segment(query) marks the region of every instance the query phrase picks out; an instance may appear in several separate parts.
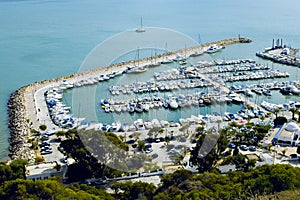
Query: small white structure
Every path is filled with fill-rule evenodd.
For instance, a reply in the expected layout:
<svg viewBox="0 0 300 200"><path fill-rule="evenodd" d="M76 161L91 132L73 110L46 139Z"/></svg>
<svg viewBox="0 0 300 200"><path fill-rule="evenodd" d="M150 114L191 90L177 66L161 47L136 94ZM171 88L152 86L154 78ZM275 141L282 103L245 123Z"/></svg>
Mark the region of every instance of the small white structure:
<svg viewBox="0 0 300 200"><path fill-rule="evenodd" d="M289 123L288 123L285 129L288 131L292 132L296 132L299 131L299 127L295 122L291 122Z"/></svg>
<svg viewBox="0 0 300 200"><path fill-rule="evenodd" d="M300 134L299 130L300 130L299 126L294 122L291 122L286 125L286 127L282 131L278 137L278 143L282 145L290 145L297 146L299 143L299 138Z"/></svg>
<svg viewBox="0 0 300 200"><path fill-rule="evenodd" d="M225 174L231 172L232 171L236 171L237 170L235 165L229 164L231 165L223 165L218 167L219 170L221 174Z"/></svg>
<svg viewBox="0 0 300 200"><path fill-rule="evenodd" d="M52 176L59 176L63 178L64 178L67 169L66 165L60 165L56 162L50 162L46 163L42 163L30 165L26 165L25 167L26 169L25 176L26 174L26 179L37 180L41 180L48 179Z"/></svg>

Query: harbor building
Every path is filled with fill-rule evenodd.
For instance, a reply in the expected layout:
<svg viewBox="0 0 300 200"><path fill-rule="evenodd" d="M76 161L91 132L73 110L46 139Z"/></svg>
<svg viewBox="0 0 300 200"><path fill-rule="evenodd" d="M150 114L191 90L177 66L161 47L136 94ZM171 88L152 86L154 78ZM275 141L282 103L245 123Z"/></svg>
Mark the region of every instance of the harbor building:
<svg viewBox="0 0 300 200"><path fill-rule="evenodd" d="M294 122L288 122L290 123L286 124L284 128L282 128L280 133L278 137L278 144L282 145L283 146L298 146L299 142L299 137L300 133L299 131L300 129L298 125Z"/></svg>
<svg viewBox="0 0 300 200"><path fill-rule="evenodd" d="M61 165L56 162L46 162L48 163L43 163L28 165L25 166L26 170L25 175L26 175L26 179L34 180L43 180L48 179L53 176L55 176L62 177L64 180L67 169L67 165Z"/></svg>

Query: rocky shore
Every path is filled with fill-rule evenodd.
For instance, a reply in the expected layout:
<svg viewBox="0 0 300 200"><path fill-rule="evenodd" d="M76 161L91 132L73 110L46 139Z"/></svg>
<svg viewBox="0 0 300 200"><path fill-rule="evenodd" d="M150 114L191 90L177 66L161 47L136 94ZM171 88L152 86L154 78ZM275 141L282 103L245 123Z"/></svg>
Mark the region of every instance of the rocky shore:
<svg viewBox="0 0 300 200"><path fill-rule="evenodd" d="M110 66L99 68L94 69L76 74L68 75L70 76L61 77L50 80L45 80L40 82L36 82L29 85L23 87L12 93L9 100L7 105L8 107L9 122L8 126L10 130L10 137L9 141L10 145L9 150L9 157L12 159L25 159L32 162L35 158L35 153L28 141L31 137L31 133L30 129L33 128L37 130L40 124L37 119L37 113L34 101L34 93L38 90L50 84L58 83L64 80L72 81L77 80L81 80L88 79L92 77L98 77L102 73L109 73L110 71L114 71L123 69L124 70L127 66L132 65L135 61L127 61L129 62L115 64ZM191 55L196 51L204 53L203 49L208 48L213 44L218 45L224 46L236 43L248 43L252 40L245 38L233 38L209 43L202 45L185 49L158 55L155 57L145 58L140 60L140 63L148 63L155 59L161 60L165 56L187 53L187 55Z"/></svg>
<svg viewBox="0 0 300 200"><path fill-rule="evenodd" d="M25 89L24 87L19 89L12 94L11 95L8 104L9 124L8 124L10 131L10 138L9 140L10 144L9 151L9 155L11 159L15 159L17 158L29 160L33 159L34 153L29 147L28 141L30 132L29 129L26 114L25 101Z"/></svg>

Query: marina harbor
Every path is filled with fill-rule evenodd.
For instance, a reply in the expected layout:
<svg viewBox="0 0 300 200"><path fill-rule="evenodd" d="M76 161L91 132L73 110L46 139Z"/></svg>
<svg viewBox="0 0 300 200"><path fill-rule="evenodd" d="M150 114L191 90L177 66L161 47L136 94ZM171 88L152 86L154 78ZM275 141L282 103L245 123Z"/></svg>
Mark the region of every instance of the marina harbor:
<svg viewBox="0 0 300 200"><path fill-rule="evenodd" d="M243 124L250 120L261 124L260 119L267 118L269 124L272 113L281 112L287 112L292 108L298 108L300 102L291 100L287 102L277 103L272 102L273 95L297 97L300 92L300 81L291 79L291 74L283 69L275 69L269 64L261 63L250 58L226 60L204 60L205 56L210 56L226 50L226 46L236 43L246 43L252 40L244 38L234 38L167 53L138 60L134 60L84 72L39 83L35 83L20 89L19 95L23 96L26 100L22 104L25 108L25 115L29 122L21 123L29 130L38 130L41 125L46 125L47 131L40 136L43 140L47 140L58 131L63 130L102 131L116 133L118 136L140 134L139 138L148 143L154 142L158 143L178 137L187 147L194 148L192 135L183 136L181 130L187 128L192 131L205 123L205 130L211 130L216 133L222 128L232 122ZM78 114L72 106L72 100L73 92L79 89L83 90L97 86L95 98L95 112L99 121L90 121L88 117ZM20 149L12 149L11 157L15 158L19 157L29 159L33 159L37 153L23 147ZM54 148L43 148L40 152L50 163L63 155ZM149 147L146 153L151 155L161 168L165 160L174 159L162 152L159 155ZM149 138L148 132L159 128L162 129L165 135L160 134L155 138ZM11 118L11 124L19 123L22 116ZM12 130L12 135L19 135L18 130ZM182 155L181 151L174 150L175 154Z"/></svg>

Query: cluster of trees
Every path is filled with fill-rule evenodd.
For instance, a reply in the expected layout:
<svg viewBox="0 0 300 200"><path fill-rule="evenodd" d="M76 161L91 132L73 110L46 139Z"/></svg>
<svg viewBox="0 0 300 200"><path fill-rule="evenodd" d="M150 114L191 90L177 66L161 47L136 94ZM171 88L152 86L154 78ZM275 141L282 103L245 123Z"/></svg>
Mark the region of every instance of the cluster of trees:
<svg viewBox="0 0 300 200"><path fill-rule="evenodd" d="M60 149L63 153L75 159L77 162L69 166L68 175L68 181L72 182L94 177L97 178L121 176L125 172L130 171L132 172L140 168L149 160L145 154L139 154L129 155L128 150L129 150L129 146L113 133L100 131L81 131L71 130L65 133L60 133L60 135L65 135L68 139L61 142ZM143 149L143 144L139 144Z"/></svg>
<svg viewBox="0 0 300 200"><path fill-rule="evenodd" d="M230 173L226 175L222 175L215 170L198 174L193 174L189 171L185 170L179 170L172 174L163 175L160 186L156 188L151 184L138 182L138 183L127 182L114 184L112 187L116 192L116 198L119 199L168 199L247 199L256 198L262 195L266 195L289 190L298 190L300 187L300 181L298 177L300 174L300 169L287 165L264 165L246 172L238 171ZM297 199L297 197L293 197L293 199Z"/></svg>
<svg viewBox="0 0 300 200"><path fill-rule="evenodd" d="M2 161L0 164L0 184L6 182L4 181L8 181L18 179L24 179L25 177L25 166L27 163L27 161L25 160L15 160L8 164Z"/></svg>
<svg viewBox="0 0 300 200"><path fill-rule="evenodd" d="M300 181L298 177L300 174L300 168L295 168L289 165L265 165L256 168L247 173L242 171L232 172L224 176L215 171L202 173L197 175L193 175L183 170L170 175L164 176L162 180L163 184L157 191L154 199L167 199L171 197L174 199L247 199L250 197L254 197L265 194L270 194L282 191L296 189L300 188Z"/></svg>
<svg viewBox="0 0 300 200"><path fill-rule="evenodd" d="M221 156L221 153L224 152L230 142L224 133L220 133L222 134L203 134L200 136L194 149L191 153L191 157L190 161L193 165L198 167L199 172L210 171L214 166Z"/></svg>
<svg viewBox="0 0 300 200"><path fill-rule="evenodd" d="M24 166L26 162L22 160L17 160L8 165L2 162L0 165L0 173L1 177L0 184L0 199L105 199L109 200L116 199L121 199L125 200L134 199L220 199L247 199L260 197L261 195L265 198L277 196L277 192L288 191L290 192L282 194L297 195L292 197L296 200L299 196L300 182L300 169L289 165L265 165L252 169L248 172L239 171L231 172L225 175L220 174L217 170L213 169L209 172L194 174L186 170L179 170L171 174L167 174L162 176L160 185L156 187L155 185L141 182L122 182L110 183L110 187L116 192L113 194L109 194L101 188L88 186L88 185L78 183L66 186L62 185L61 180L57 178L53 178L46 180L33 181L24 179ZM282 195L280 192L278 196ZM290 191L295 190L295 192Z"/></svg>
<svg viewBox="0 0 300 200"><path fill-rule="evenodd" d="M100 178L105 176L110 177L117 176L123 173L122 172L108 167L101 162L98 162L98 160L94 154L94 152L102 153L104 157L106 152L111 154L115 151L107 152L110 149L105 149L102 144L101 139L108 138L112 140L112 144L115 144L121 148L121 149L126 150L128 147L116 137L108 132L106 137L105 133L98 134L92 131L84 131L79 135L77 131L73 130L68 131L64 135L69 139L61 141L60 148L64 154L66 154L70 157L75 159L77 162L69 166L67 176L69 182L73 182L82 180L93 177ZM90 136L90 143L85 143L88 139Z"/></svg>
<svg viewBox="0 0 300 200"><path fill-rule="evenodd" d="M0 199L14 200L21 199L83 199L106 200L110 200L115 199L103 190L103 189L91 187L86 185L80 185L76 184L68 187L64 186L57 180L42 180L36 181L20 179L15 180L7 181L0 185Z"/></svg>
<svg viewBox="0 0 300 200"><path fill-rule="evenodd" d="M270 124L257 124L251 123L249 122L244 125L241 125L234 122L230 123L228 126L221 130L221 134L222 133L228 136L234 136L234 142L239 145L241 144L252 145L257 145L265 136L269 131L272 128Z"/></svg>

